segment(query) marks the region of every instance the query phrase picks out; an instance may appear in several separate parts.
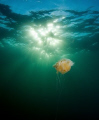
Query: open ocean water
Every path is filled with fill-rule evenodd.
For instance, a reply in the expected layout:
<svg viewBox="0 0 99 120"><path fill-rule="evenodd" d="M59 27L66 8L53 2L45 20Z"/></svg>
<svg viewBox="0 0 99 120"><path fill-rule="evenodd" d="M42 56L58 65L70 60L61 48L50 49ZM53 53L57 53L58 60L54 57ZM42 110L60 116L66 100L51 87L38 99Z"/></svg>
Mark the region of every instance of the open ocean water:
<svg viewBox="0 0 99 120"><path fill-rule="evenodd" d="M56 0L58 1L52 0L48 1L40 0L0 0L0 120L3 115L3 118L24 119L39 120L72 120L77 119L81 120L90 119L99 119L99 10L98 6L99 4L99 0ZM60 73L57 74L55 69L53 66L56 62L65 58L69 59L74 62L74 64L69 72L65 73L64 75Z"/></svg>

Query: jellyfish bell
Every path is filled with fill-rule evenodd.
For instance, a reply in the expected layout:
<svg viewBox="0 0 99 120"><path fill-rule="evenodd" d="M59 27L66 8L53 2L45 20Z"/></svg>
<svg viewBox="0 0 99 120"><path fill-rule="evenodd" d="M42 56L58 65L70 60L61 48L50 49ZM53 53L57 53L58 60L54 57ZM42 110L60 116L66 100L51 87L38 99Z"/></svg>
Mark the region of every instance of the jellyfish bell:
<svg viewBox="0 0 99 120"><path fill-rule="evenodd" d="M74 63L69 59L62 59L60 60L53 65L53 66L56 70L58 74L59 71L61 74L64 74L68 72L69 71L70 71L72 65L73 67Z"/></svg>

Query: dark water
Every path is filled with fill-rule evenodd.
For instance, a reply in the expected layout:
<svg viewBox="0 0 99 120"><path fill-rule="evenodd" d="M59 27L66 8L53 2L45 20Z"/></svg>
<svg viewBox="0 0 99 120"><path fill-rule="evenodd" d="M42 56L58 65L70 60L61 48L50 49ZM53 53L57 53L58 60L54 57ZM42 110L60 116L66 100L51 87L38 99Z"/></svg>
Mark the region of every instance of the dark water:
<svg viewBox="0 0 99 120"><path fill-rule="evenodd" d="M10 7L4 4L0 4L0 110L1 108L0 116L7 116L11 118L22 117L22 118L42 120L56 120L76 119L74 118L83 119L99 119L99 11L89 8L85 10L81 11L66 9L57 9L34 11L30 11L29 14L21 14L13 12ZM67 58L73 60L74 64L69 72L63 75L59 74L59 76L57 76L55 69L52 67L56 62L63 58ZM60 79L60 84L59 82L57 77L61 78Z"/></svg>

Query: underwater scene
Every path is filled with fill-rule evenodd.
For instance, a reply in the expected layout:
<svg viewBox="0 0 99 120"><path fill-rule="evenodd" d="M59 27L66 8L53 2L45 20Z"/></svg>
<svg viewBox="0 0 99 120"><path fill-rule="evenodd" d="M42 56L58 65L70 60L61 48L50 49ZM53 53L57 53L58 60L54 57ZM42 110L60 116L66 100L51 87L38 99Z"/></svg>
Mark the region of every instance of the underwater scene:
<svg viewBox="0 0 99 120"><path fill-rule="evenodd" d="M40 120L58 120L91 119L99 119L99 0L38 0L0 0L0 112L0 118L4 117L15 119Z"/></svg>

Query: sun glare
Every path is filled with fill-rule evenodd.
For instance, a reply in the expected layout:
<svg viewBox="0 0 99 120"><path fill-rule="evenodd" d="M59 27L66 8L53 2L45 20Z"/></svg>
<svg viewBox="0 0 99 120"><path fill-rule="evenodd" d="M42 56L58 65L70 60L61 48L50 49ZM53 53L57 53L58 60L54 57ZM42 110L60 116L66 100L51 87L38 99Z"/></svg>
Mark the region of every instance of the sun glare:
<svg viewBox="0 0 99 120"><path fill-rule="evenodd" d="M45 55L46 58L51 58L49 57L53 56L51 52L52 52L52 47L54 51L54 48L55 50L57 46L58 48L61 47L62 43L62 40L56 38L59 38L60 34L60 26L58 25L56 25L56 21L57 23L58 19L56 19L52 22L54 23L49 23L44 26L41 25L41 24L35 27L36 26L32 27L29 27L28 31L29 33L30 38L31 36L31 40L29 41L34 41L34 46L32 50L33 50L39 53L40 55L40 57ZM47 52L46 50L47 48Z"/></svg>

